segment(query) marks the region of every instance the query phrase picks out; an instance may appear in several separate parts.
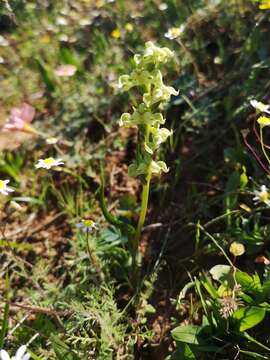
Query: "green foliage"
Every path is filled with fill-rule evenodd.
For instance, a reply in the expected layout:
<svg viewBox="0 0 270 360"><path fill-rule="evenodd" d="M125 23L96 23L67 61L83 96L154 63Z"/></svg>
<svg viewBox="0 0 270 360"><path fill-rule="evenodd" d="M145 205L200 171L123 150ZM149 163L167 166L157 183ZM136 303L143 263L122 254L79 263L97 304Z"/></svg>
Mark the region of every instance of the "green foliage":
<svg viewBox="0 0 270 360"><path fill-rule="evenodd" d="M268 355L270 349L264 348L258 343L249 344L242 341L249 336L245 331L257 326L263 321L269 308L269 304L264 296L263 288L266 284L261 284L259 276L256 274L252 276L231 266L225 265L216 265L209 271L215 283L205 274L200 274L199 279L194 279L195 288L201 301L202 325L183 325L175 328L172 332L172 336L178 343L192 345L192 354L200 356L204 353L219 352L226 354L232 352L238 341L244 353L255 350L254 344L258 344L258 351L265 350L260 356ZM231 343L230 347L224 346L229 340ZM189 358L188 356L182 355L183 359ZM219 351L219 344L224 344ZM179 346L183 349L183 345Z"/></svg>
<svg viewBox="0 0 270 360"><path fill-rule="evenodd" d="M2 279L0 285L3 294L7 288L4 273L8 274L8 296L1 297L0 346L13 355L21 344L27 344L32 359L119 359L168 357L172 360L189 359L269 359L268 337L270 276L269 259L269 208L268 163L269 87L269 13L258 8L263 1L227 0L133 1L79 0L39 1L3 0L0 7L1 126L12 109L26 101L36 109L33 126L43 137L23 137L21 132L0 134L0 179L10 179L10 185L16 192L0 198ZM65 165L61 170L39 171L34 166L37 160L49 157L63 158ZM58 77L56 69L61 65L75 66L76 72L71 76ZM97 228L90 232L75 226L86 218L94 221ZM237 256L230 251L232 244L240 245L245 253ZM249 102L257 98L256 112L264 116L259 121ZM175 40L165 36L170 28L177 28ZM138 204L140 180L143 187L141 210ZM104 161L104 176L99 176L99 162ZM162 74L174 87L165 85L160 71L165 62ZM110 226L105 224L98 203L98 192L102 211ZM46 142L51 137L57 138L55 144ZM150 183L150 173L159 176ZM151 204L148 208L148 195L151 190ZM144 226L147 208L149 223ZM133 179L126 176L130 162L129 173Z"/></svg>
<svg viewBox="0 0 270 360"><path fill-rule="evenodd" d="M0 349L4 348L3 347L4 341L8 331L8 326L9 326L8 322L9 316L9 280L8 271L6 274L5 285L6 287L5 292L6 290L5 299L6 302L4 307L3 318L1 322L0 341Z"/></svg>

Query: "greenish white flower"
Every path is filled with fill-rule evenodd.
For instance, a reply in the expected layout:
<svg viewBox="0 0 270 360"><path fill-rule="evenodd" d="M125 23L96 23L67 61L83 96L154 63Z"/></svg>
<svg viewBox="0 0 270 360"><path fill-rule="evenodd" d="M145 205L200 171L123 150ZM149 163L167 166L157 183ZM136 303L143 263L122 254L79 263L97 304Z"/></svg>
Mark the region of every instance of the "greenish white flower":
<svg viewBox="0 0 270 360"><path fill-rule="evenodd" d="M131 114L127 113L123 113L119 121L119 125L121 126L130 127L141 125L147 125L154 126L159 124L163 124L165 123L165 119L163 117L161 113L152 113L150 109L144 104L143 103L138 106L138 109L134 108L134 112Z"/></svg>
<svg viewBox="0 0 270 360"><path fill-rule="evenodd" d="M165 103L169 102L172 95L177 96L179 92L174 89L173 87L164 85L161 71L159 70L158 70L154 72L153 80L152 85L153 83L153 90L151 87L149 92L146 92L143 96L143 100L145 104L149 107L157 103Z"/></svg>
<svg viewBox="0 0 270 360"><path fill-rule="evenodd" d="M151 168L151 173L159 175L162 171L163 172L167 173L169 170L165 162L161 161L152 161L150 167L151 165L150 170Z"/></svg>
<svg viewBox="0 0 270 360"><path fill-rule="evenodd" d="M128 75L122 75L122 77L121 75L119 79L118 86L119 88L125 90L123 91L127 91L132 87L136 85L133 85L133 82L130 76Z"/></svg>
<svg viewBox="0 0 270 360"><path fill-rule="evenodd" d="M168 172L169 170L165 162L161 161L157 161L151 160L150 163L142 162L139 164L131 164L128 169L128 173L130 177L135 177L146 174L147 174L149 170L152 174L160 175L162 172Z"/></svg>
<svg viewBox="0 0 270 360"><path fill-rule="evenodd" d="M143 97L143 101L144 101L146 105L150 107L157 103L165 103L169 102L172 95L175 96L176 96L180 93L173 88L174 87L162 85L161 86L155 89L154 90L152 93L145 93Z"/></svg>
<svg viewBox="0 0 270 360"><path fill-rule="evenodd" d="M166 141L168 137L172 135L172 131L167 129L168 128L152 128L151 131L153 139L153 143L154 143L156 147L159 147L159 145Z"/></svg>
<svg viewBox="0 0 270 360"><path fill-rule="evenodd" d="M129 75L124 75L120 76L118 86L119 88L125 90L123 91L127 91L131 88L137 86L146 86L152 82L153 80L153 74L146 70L142 70L136 69Z"/></svg>
<svg viewBox="0 0 270 360"><path fill-rule="evenodd" d="M144 54L142 56L137 54L134 56L134 60L136 64L140 67L144 67L148 64L156 64L165 63L167 62L174 57L174 52L165 47L161 48L155 45L153 42L150 41L146 43L145 50Z"/></svg>
<svg viewBox="0 0 270 360"><path fill-rule="evenodd" d="M151 127L149 131L150 131L150 137L149 135L150 140L144 143L145 151L149 153L149 154L153 154L155 150L157 150L162 143L166 141L168 137L172 135L172 131L168 130L167 128Z"/></svg>

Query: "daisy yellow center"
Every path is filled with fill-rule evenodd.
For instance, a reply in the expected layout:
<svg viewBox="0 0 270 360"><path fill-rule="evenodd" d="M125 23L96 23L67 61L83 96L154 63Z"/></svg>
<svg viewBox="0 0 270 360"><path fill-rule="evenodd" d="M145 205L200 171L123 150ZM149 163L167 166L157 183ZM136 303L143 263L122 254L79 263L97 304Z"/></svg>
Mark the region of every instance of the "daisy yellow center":
<svg viewBox="0 0 270 360"><path fill-rule="evenodd" d="M259 4L259 8L263 10L270 9L270 1L264 1L260 6Z"/></svg>
<svg viewBox="0 0 270 360"><path fill-rule="evenodd" d="M93 226L94 222L91 220L83 220L83 224L88 227Z"/></svg>
<svg viewBox="0 0 270 360"><path fill-rule="evenodd" d="M179 36L180 34L180 29L178 28L172 28L169 30L172 36L175 37Z"/></svg>
<svg viewBox="0 0 270 360"><path fill-rule="evenodd" d="M263 191L259 194L259 198L261 202L264 202L268 200L269 199L269 195L267 191Z"/></svg>
<svg viewBox="0 0 270 360"><path fill-rule="evenodd" d="M257 121L259 124L259 125L263 127L264 126L269 126L270 124L270 118L268 117L262 116L258 118Z"/></svg>
<svg viewBox="0 0 270 360"><path fill-rule="evenodd" d="M55 162L56 161L52 158L48 158L44 160L44 164L49 165L53 165Z"/></svg>
<svg viewBox="0 0 270 360"><path fill-rule="evenodd" d="M0 190L3 190L4 189L6 185L3 180L0 180Z"/></svg>
<svg viewBox="0 0 270 360"><path fill-rule="evenodd" d="M112 31L111 36L116 39L120 38L121 37L121 33L120 30L116 29Z"/></svg>

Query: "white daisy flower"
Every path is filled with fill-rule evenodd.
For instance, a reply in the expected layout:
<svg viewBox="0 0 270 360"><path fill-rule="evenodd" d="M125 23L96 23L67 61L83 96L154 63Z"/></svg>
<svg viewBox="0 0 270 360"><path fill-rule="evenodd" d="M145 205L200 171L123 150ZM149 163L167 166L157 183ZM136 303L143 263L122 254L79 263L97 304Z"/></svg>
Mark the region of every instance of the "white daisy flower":
<svg viewBox="0 0 270 360"><path fill-rule="evenodd" d="M7 185L9 182L9 180L0 180L0 194L7 195L8 195L9 192L13 192L14 190L8 186Z"/></svg>
<svg viewBox="0 0 270 360"><path fill-rule="evenodd" d="M254 99L250 101L251 106L252 106L257 110L261 112L264 112L270 114L270 105L267 105Z"/></svg>
<svg viewBox="0 0 270 360"><path fill-rule="evenodd" d="M93 220L87 219L83 219L83 220L75 226L78 226L76 227L81 229L85 232L90 232L95 229L96 231L98 228L96 224Z"/></svg>
<svg viewBox="0 0 270 360"><path fill-rule="evenodd" d="M173 27L169 29L168 30L168 31L163 35L167 38L171 40L175 39L180 36L183 32L185 28L185 26L183 24L179 27Z"/></svg>
<svg viewBox="0 0 270 360"><path fill-rule="evenodd" d="M269 190L265 185L263 185L260 187L260 191L256 190L254 191L255 197L254 196L253 200L256 206L259 203L264 203L269 206L270 206L270 202L269 195L270 197Z"/></svg>
<svg viewBox="0 0 270 360"><path fill-rule="evenodd" d="M17 351L15 355L15 356L10 357L6 350L0 350L0 360L28 360L30 359L30 355L26 353L26 351L27 347L24 345L22 345Z"/></svg>
<svg viewBox="0 0 270 360"><path fill-rule="evenodd" d="M35 167L38 168L51 169L52 167L56 167L60 165L62 165L65 163L61 160L63 159L55 159L51 157L44 159L39 159L37 163L36 165L35 163Z"/></svg>

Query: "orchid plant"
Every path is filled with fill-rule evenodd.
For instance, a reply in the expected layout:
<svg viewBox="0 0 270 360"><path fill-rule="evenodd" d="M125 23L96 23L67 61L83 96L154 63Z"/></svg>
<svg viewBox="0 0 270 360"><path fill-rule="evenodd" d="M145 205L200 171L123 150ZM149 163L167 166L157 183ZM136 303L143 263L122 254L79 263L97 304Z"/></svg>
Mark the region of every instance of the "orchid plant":
<svg viewBox="0 0 270 360"><path fill-rule="evenodd" d="M150 186L150 183L153 176L159 176L163 172L168 172L168 168L165 162L158 159L158 151L161 145L172 135L172 131L164 127L165 121L162 112L165 106L169 102L172 95L175 96L179 94L174 88L163 83L163 77L160 69L162 65L166 63L174 57L174 53L166 47L161 48L157 46L152 42L147 42L143 55L137 54L134 57L135 69L129 74L120 76L119 81L119 88L124 91L129 91L134 88L140 95L139 101L136 106L133 106L132 111L128 113L123 113L119 121L119 125L127 128L132 127L137 129L137 143L136 156L133 162L129 165L128 172L130 176L140 178L142 182L141 208L138 223L136 229L129 225L128 230L132 254L133 264L133 268L136 266L139 244L141 236L141 232L144 225L147 212ZM104 205L104 193L101 198L101 205L104 215L108 221L126 230L127 225L111 216Z"/></svg>

